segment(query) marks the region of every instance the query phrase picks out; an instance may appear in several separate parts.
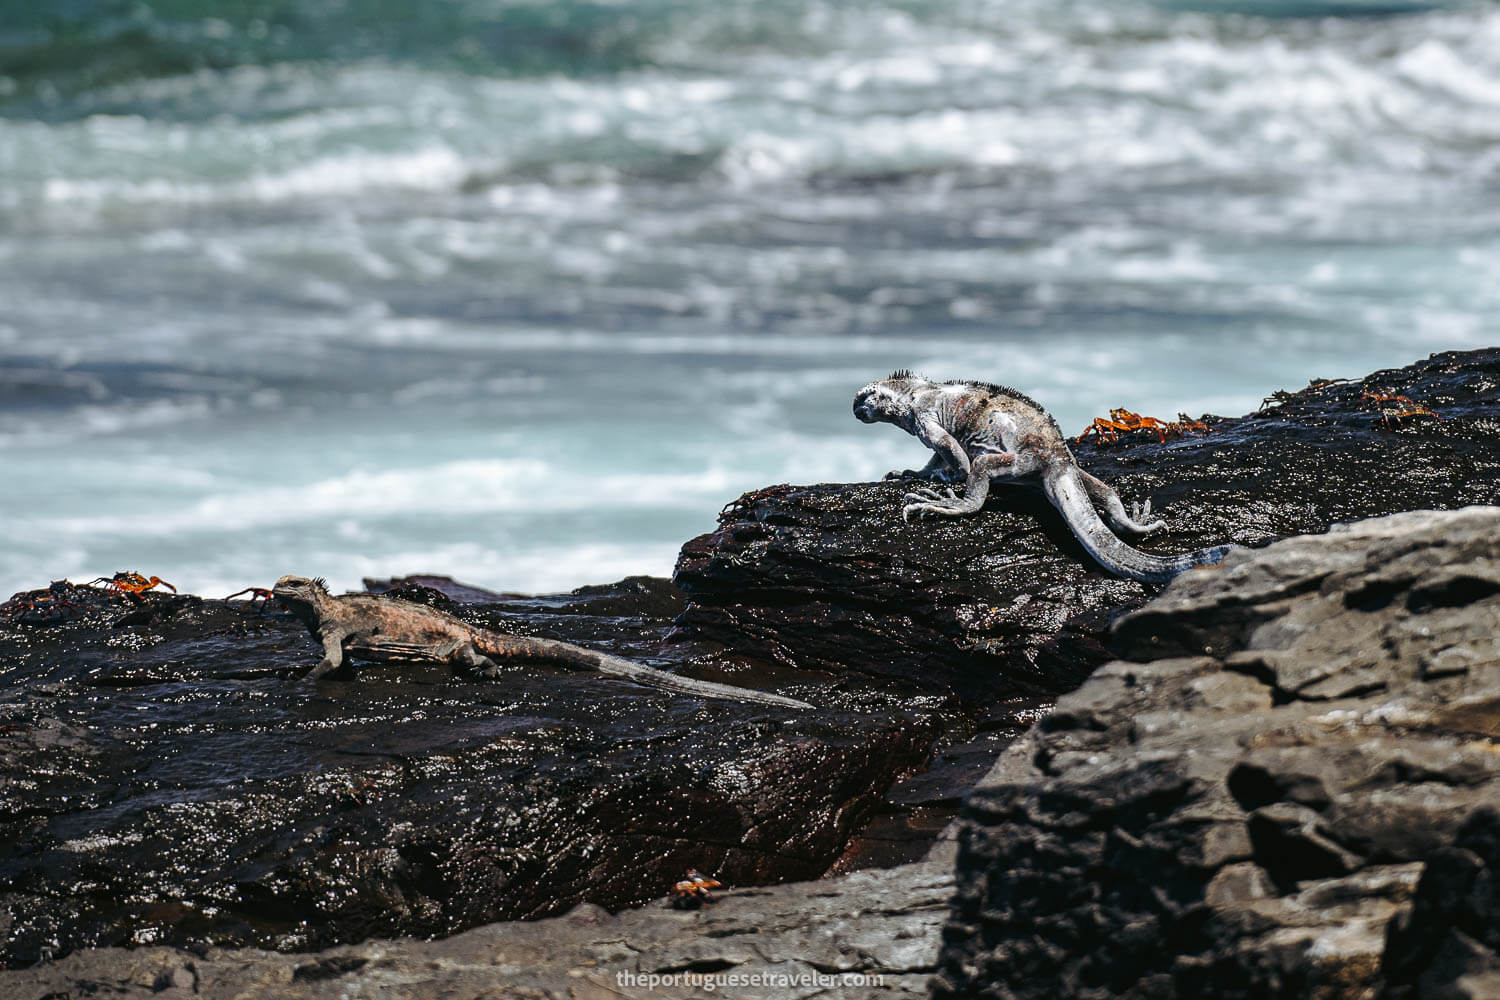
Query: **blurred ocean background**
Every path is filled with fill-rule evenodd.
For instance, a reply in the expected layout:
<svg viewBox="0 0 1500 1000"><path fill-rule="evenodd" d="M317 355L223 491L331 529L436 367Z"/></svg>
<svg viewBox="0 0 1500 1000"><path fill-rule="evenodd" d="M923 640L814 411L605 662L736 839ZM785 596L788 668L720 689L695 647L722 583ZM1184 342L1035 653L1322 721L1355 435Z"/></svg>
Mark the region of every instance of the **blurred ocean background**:
<svg viewBox="0 0 1500 1000"><path fill-rule="evenodd" d="M1500 322L1500 8L1493 4L943 0L0 0L0 594L132 568L213 597L293 571L357 588L361 576L434 571L503 590L551 590L670 570L678 547L742 491L771 483L862 480L926 460L920 445L893 428L858 424L849 411L855 389L895 367L1012 383L1050 406L1070 434L1116 405L1158 415L1248 412L1269 392L1496 341Z"/></svg>

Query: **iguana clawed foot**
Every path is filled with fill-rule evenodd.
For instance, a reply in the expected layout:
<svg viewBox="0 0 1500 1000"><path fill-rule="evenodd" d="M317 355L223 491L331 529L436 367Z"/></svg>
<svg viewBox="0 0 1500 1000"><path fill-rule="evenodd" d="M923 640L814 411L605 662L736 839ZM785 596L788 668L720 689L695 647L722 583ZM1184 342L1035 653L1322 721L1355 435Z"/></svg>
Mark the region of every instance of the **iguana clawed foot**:
<svg viewBox="0 0 1500 1000"><path fill-rule="evenodd" d="M935 502L941 504L957 504L960 499L951 487L941 491L928 487L922 487L913 490L905 495L904 499L909 502Z"/></svg>
<svg viewBox="0 0 1500 1000"><path fill-rule="evenodd" d="M963 512L955 508L932 503L922 502L924 503L910 503L903 507L902 516L904 521L909 521L914 512L919 519L929 514L944 516L955 516Z"/></svg>
<svg viewBox="0 0 1500 1000"><path fill-rule="evenodd" d="M1164 519L1158 518L1153 521L1147 521L1151 516L1151 500L1147 499L1143 502L1133 502L1129 508L1130 520L1135 523L1130 526L1135 533L1144 535L1164 529L1167 525Z"/></svg>
<svg viewBox="0 0 1500 1000"><path fill-rule="evenodd" d="M907 502L902 511L903 520L908 521L914 512L919 518L931 514L942 516L955 516L970 512L969 508L951 487L941 492L932 488L920 488L906 494L903 499Z"/></svg>

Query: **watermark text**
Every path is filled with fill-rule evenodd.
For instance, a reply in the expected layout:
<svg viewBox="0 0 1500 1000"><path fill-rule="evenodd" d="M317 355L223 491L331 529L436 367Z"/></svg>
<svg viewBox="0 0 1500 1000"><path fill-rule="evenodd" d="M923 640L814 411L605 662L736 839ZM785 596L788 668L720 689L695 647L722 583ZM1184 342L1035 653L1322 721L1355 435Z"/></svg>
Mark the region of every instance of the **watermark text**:
<svg viewBox="0 0 1500 1000"><path fill-rule="evenodd" d="M723 989L748 988L794 990L813 988L825 990L840 987L883 987L883 978L880 974L800 972L736 972L730 971L711 973L680 972L674 973L637 973L621 971L616 973L616 985L623 989L643 990L695 988L709 993Z"/></svg>

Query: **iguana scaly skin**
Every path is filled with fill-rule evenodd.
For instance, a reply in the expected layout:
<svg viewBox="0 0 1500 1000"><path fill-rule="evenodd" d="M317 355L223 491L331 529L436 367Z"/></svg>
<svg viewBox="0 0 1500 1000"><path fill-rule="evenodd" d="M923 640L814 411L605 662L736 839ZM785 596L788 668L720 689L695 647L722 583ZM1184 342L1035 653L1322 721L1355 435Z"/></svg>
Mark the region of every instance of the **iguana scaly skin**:
<svg viewBox="0 0 1500 1000"><path fill-rule="evenodd" d="M494 677L502 672L495 659L546 661L591 670L654 687L699 697L725 699L802 709L813 707L805 702L773 694L682 677L562 641L514 636L475 627L445 612L403 600L372 594L331 596L322 580L288 575L277 581L272 592L312 633L323 646L324 658L303 678L311 681L339 668L347 657L379 661L414 661L444 663L468 669L481 676Z"/></svg>
<svg viewBox="0 0 1500 1000"><path fill-rule="evenodd" d="M1163 583L1191 567L1217 564L1234 546L1222 545L1172 557L1155 556L1129 546L1105 525L1090 499L1103 503L1106 516L1116 532L1146 534L1166 526L1163 520L1142 523L1151 514L1149 501L1127 513L1116 491L1078 466L1054 420L1039 404L1015 390L989 383L968 381L934 382L903 370L862 388L854 397L854 414L863 422L890 422L914 435L935 452L923 470L892 471L886 478L918 478L937 483L962 484L962 495L925 486L905 495L904 516L959 516L977 512L984 503L992 481L1038 483L1081 543L1098 562L1115 574L1148 583Z"/></svg>

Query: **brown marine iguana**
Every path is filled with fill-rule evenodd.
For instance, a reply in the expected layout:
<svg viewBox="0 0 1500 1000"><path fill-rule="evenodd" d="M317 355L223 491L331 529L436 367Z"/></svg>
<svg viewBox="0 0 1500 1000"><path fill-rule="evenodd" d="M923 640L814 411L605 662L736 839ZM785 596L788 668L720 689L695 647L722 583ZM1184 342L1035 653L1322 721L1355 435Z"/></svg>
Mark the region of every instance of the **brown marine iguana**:
<svg viewBox="0 0 1500 1000"><path fill-rule="evenodd" d="M808 703L774 694L683 677L561 641L515 636L475 627L443 611L399 599L374 594L330 595L323 580L287 575L278 580L271 593L303 623L322 644L325 656L303 679L314 680L340 667L346 656L377 661L413 661L447 663L489 678L500 675L502 668L492 658L543 661L584 668L657 688L700 697L734 700L801 709L812 708Z"/></svg>
<svg viewBox="0 0 1500 1000"><path fill-rule="evenodd" d="M1105 525L1090 500L1102 502L1111 527L1120 532L1143 535L1166 526L1163 520L1141 523L1150 513L1150 500L1127 513L1116 491L1079 467L1054 419L1035 401L1013 389L989 383L970 381L934 382L902 369L859 390L853 404L854 413L863 423L890 422L913 434L935 452L923 470L892 471L885 478L918 478L938 483L963 483L962 496L952 489L918 488L904 497L903 520L913 515L960 516L977 512L984 503L992 481L1038 482L1050 501L1063 516L1072 532L1099 563L1115 574L1150 583L1164 583L1190 567L1218 564L1235 546L1223 545L1171 557L1156 556L1130 547Z"/></svg>

